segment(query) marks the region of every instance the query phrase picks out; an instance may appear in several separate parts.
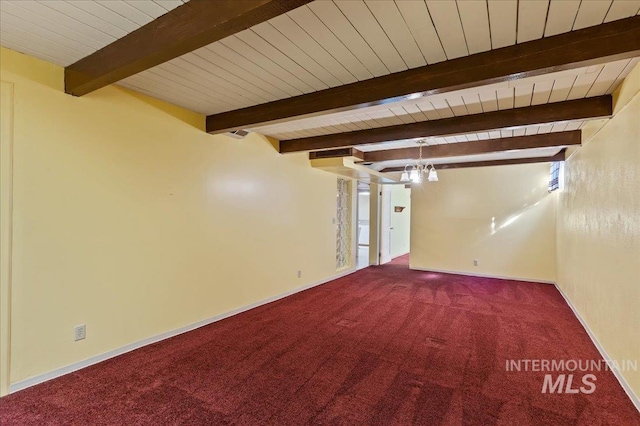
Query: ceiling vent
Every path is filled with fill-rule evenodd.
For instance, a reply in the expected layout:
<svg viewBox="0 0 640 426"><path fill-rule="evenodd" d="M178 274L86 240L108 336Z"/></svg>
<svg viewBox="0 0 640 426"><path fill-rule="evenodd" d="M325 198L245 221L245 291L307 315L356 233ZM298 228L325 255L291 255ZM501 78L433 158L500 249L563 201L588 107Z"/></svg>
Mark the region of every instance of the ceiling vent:
<svg viewBox="0 0 640 426"><path fill-rule="evenodd" d="M238 139L242 139L250 133L251 132L247 130L243 130L239 129L240 130L235 130L231 132L225 134L229 136Z"/></svg>

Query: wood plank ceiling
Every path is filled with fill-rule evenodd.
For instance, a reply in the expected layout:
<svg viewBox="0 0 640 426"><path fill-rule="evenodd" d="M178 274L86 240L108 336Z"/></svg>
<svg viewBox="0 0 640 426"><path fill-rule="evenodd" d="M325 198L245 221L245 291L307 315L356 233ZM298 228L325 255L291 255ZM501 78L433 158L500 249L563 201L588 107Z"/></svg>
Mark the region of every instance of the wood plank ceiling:
<svg viewBox="0 0 640 426"><path fill-rule="evenodd" d="M456 1L418 0L317 0L120 81L120 85L207 115L216 114L302 95L407 70L620 20L640 14L640 0L460 0ZM639 60L635 57L439 94L267 125L250 126L246 129L282 140L304 138L480 114L610 94ZM2 45L67 67L187 2L182 0L37 1L33 0L2 0L0 4L0 40ZM512 126L428 138L428 146L578 130L585 124L585 119ZM544 148L483 154L482 161L553 155L562 148ZM415 139L360 145L358 149L365 152L415 146ZM394 167L395 163L383 162L371 165L376 168ZM474 161L475 156L454 157L455 162Z"/></svg>
<svg viewBox="0 0 640 426"><path fill-rule="evenodd" d="M34 56L62 66L67 66L87 56L145 25L188 1L186 0L158 0L94 1L52 0L48 1L18 0L9 1L1 0L0 5L0 38L2 46Z"/></svg>

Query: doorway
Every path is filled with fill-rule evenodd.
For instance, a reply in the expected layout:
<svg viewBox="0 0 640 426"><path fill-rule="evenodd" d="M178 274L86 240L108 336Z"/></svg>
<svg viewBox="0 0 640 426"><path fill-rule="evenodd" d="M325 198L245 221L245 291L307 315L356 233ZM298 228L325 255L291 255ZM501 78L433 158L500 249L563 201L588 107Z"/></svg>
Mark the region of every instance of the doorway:
<svg viewBox="0 0 640 426"><path fill-rule="evenodd" d="M380 205L380 264L384 264L398 257L409 254L410 246L411 199L411 187L403 184L389 184L382 185Z"/></svg>
<svg viewBox="0 0 640 426"><path fill-rule="evenodd" d="M356 266L358 270L369 266L370 230L370 185L363 182L358 182L357 199L357 243Z"/></svg>
<svg viewBox="0 0 640 426"><path fill-rule="evenodd" d="M410 234L411 212L411 187L404 185L393 185L391 193L391 207L390 211L391 217L390 221L391 233L390 251L392 259L408 254L410 250Z"/></svg>
<svg viewBox="0 0 640 426"><path fill-rule="evenodd" d="M381 185L380 198L380 235L379 239L380 243L380 251L379 264L381 265L387 263L392 260L391 245L393 226L391 225L392 217L392 202L391 198L392 192L392 185Z"/></svg>

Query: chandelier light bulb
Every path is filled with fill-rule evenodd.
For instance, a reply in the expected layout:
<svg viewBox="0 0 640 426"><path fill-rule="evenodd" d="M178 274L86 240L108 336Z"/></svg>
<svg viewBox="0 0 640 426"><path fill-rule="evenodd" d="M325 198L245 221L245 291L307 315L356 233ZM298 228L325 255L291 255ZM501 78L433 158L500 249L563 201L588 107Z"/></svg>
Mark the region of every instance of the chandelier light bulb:
<svg viewBox="0 0 640 426"><path fill-rule="evenodd" d="M438 180L437 172L436 171L434 167L432 166L429 171L428 176L428 181L433 182L437 182Z"/></svg>

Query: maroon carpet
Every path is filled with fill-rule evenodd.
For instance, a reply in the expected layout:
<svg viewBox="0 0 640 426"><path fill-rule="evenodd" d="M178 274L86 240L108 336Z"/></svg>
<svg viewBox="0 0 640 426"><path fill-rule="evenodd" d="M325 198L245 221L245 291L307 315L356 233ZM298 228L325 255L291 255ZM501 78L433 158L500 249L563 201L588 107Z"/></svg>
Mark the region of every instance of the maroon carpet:
<svg viewBox="0 0 640 426"><path fill-rule="evenodd" d="M412 271L408 270L405 258L382 267L370 267L343 278L185 334L133 352L0 399L0 425L57 424L91 425L176 424L206 425L225 424L327 424L566 425L583 424L640 425L640 416L610 371L597 372L595 393L541 394L544 372L506 372L504 363L509 359L599 360L599 353L556 289L550 285ZM576 372L576 389L584 372Z"/></svg>

